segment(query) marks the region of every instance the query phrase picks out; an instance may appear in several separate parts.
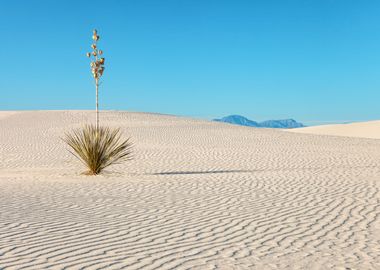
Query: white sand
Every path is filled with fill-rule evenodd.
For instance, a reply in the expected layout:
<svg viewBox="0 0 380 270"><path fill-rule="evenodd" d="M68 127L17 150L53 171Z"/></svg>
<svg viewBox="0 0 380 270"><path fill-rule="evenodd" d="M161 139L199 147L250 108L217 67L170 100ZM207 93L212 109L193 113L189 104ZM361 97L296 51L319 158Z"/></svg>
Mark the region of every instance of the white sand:
<svg viewBox="0 0 380 270"><path fill-rule="evenodd" d="M310 134L328 135L337 136L357 137L361 138L365 138L380 139L380 121L371 121L367 122L362 122L346 124L324 125L293 129L287 130L287 131L299 133Z"/></svg>
<svg viewBox="0 0 380 270"><path fill-rule="evenodd" d="M14 115L21 112L17 111L0 111L0 119L6 118L12 115Z"/></svg>
<svg viewBox="0 0 380 270"><path fill-rule="evenodd" d="M101 113L101 122L111 126L121 126L124 132L131 135L135 144L135 161L112 167L106 175L93 177L77 175L85 169L66 150L60 138L64 132L93 119L94 113L80 111L39 111L0 115L0 269L231 269L380 269L380 140L306 135L267 129L258 129L170 116L138 113L114 112Z"/></svg>

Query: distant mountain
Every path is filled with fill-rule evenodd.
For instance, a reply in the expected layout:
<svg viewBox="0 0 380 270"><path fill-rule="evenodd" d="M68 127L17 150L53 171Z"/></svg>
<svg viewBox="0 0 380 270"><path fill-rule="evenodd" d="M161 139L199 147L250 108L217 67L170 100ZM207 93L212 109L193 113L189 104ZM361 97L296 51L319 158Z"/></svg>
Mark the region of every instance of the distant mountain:
<svg viewBox="0 0 380 270"><path fill-rule="evenodd" d="M254 127L260 127L259 123L248 119L242 116L238 115L229 115L231 116L227 116L220 119L215 119L212 121L224 122L232 124L247 126Z"/></svg>
<svg viewBox="0 0 380 270"><path fill-rule="evenodd" d="M261 127L274 128L288 128L286 129L292 128L296 128L305 127L305 125L292 119L286 119L282 120L269 120L259 123Z"/></svg>
<svg viewBox="0 0 380 270"><path fill-rule="evenodd" d="M220 119L215 119L212 121L222 122L239 125L252 127L263 128L282 128L286 129L295 128L305 127L306 126L292 119L276 120L269 120L261 122L259 122L253 121L245 117L238 115L229 115L231 116L227 116Z"/></svg>

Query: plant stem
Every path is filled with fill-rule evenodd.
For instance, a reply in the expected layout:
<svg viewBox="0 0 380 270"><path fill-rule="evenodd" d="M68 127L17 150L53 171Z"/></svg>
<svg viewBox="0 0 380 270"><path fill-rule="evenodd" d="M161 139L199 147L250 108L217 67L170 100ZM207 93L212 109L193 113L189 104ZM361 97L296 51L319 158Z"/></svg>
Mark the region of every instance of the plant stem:
<svg viewBox="0 0 380 270"><path fill-rule="evenodd" d="M98 103L98 92L99 82L98 78L95 79L96 89L96 130L98 130L99 126L99 118Z"/></svg>
<svg viewBox="0 0 380 270"><path fill-rule="evenodd" d="M99 80L98 73L96 79L95 77L96 91L96 130L100 129L99 128L99 119L98 102L98 96ZM96 47L94 49L95 53L95 61L97 64L98 60L98 55L97 40L94 41Z"/></svg>

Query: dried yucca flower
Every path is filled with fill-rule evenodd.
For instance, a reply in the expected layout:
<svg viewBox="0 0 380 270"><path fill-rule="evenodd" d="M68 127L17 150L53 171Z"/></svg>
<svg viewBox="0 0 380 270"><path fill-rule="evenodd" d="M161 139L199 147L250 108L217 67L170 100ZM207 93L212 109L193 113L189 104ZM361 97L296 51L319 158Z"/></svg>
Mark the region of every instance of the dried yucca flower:
<svg viewBox="0 0 380 270"><path fill-rule="evenodd" d="M97 31L95 28L93 31L93 36L92 37L94 41L97 41L98 40Z"/></svg>

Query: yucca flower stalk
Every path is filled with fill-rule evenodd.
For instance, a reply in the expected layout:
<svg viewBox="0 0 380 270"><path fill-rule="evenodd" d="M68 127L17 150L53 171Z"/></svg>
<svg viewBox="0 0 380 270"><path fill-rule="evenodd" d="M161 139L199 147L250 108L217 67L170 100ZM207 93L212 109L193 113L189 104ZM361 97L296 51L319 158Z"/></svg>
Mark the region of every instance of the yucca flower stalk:
<svg viewBox="0 0 380 270"><path fill-rule="evenodd" d="M94 29L93 32L93 37L92 35L93 42L91 46L92 50L92 52L88 52L87 55L92 60L90 64L93 77L95 81L96 95L96 128L99 128L99 104L98 100L99 86L100 79L102 76L105 69L104 65L105 61L105 58L101 57L103 53L103 51L98 48L98 44L97 44L100 38L98 34L96 29Z"/></svg>

